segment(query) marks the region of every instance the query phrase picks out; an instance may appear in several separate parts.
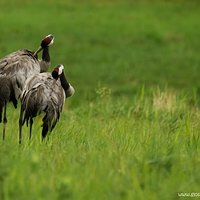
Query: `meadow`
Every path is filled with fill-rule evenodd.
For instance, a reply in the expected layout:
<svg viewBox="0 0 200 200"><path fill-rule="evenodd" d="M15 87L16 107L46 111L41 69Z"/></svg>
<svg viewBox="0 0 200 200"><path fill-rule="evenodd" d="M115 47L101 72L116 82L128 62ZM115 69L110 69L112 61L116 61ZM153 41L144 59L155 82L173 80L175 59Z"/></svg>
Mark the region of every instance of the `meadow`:
<svg viewBox="0 0 200 200"><path fill-rule="evenodd" d="M59 122L56 127L45 142L41 142L41 133L42 115L34 120L32 140L28 139L29 129L24 126L22 144L18 146L18 123L20 102L16 111L10 104L8 108L8 122L5 142L0 141L0 200L41 200L45 199L101 200L124 200L190 199L191 197L180 197L182 191L188 195L193 192L200 194L200 86L200 21L200 3L196 0L189 1L173 0L146 0L136 1L130 0L76 1L51 0L45 1L13 0L9 1L1 0L0 25L0 58L18 49L27 48L33 50L37 48L42 37L50 33L55 36L55 42L50 48L52 66L49 71L57 64L62 63L65 67L65 73L76 91L75 95L67 100ZM0 124L0 133L3 125Z"/></svg>

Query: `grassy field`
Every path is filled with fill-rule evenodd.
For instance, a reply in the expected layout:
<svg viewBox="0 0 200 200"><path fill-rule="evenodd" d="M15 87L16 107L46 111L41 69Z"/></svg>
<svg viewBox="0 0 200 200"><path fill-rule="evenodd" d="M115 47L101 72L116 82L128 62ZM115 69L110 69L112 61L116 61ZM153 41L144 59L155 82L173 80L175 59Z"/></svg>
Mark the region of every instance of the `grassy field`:
<svg viewBox="0 0 200 200"><path fill-rule="evenodd" d="M41 130L42 116L35 119L33 129L33 138L28 140L28 127L23 127L23 138L22 145L18 146L18 127L19 107L16 111L10 104L8 110L8 121L6 138L5 142L0 141L0 200L41 200L46 199L103 200L124 199L131 200L190 199L190 197L178 197L182 193L200 192L200 139L200 55L200 4L197 0L189 1L172 0L168 1L149 0L135 1L112 0L96 1L74 1L50 0L46 2L39 0L32 1L18 0L7 1L1 0L0 25L0 57L21 48L37 49L41 38L51 32L55 37L55 42L51 49L52 68L60 62L65 66L65 71L70 81L76 90L76 95L67 100L60 120L55 129L45 142L41 142ZM0 124L0 133L3 128Z"/></svg>

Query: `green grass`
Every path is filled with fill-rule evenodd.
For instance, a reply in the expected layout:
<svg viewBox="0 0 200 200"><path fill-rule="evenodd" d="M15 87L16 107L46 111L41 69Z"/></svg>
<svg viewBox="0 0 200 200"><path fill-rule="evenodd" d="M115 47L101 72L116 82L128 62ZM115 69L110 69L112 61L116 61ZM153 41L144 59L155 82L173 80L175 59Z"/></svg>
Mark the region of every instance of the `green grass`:
<svg viewBox="0 0 200 200"><path fill-rule="evenodd" d="M8 2L4 0L0 2L1 11L0 16L1 27L0 34L0 57L21 48L36 49L42 37L51 32L55 37L55 42L51 48L52 68L60 62L65 66L65 71L76 92L74 96L67 100L59 122L47 141L41 142L41 130L42 116L35 119L33 129L33 137L29 142L28 135L29 129L24 126L22 145L18 146L18 127L19 107L16 111L9 104L7 130L5 142L0 142L0 199L40 200L47 199L89 199L93 200L131 199L178 199L177 192L199 192L200 176L200 142L199 138L200 120L200 66L199 20L200 14L200 3L196 1L152 1L144 0L140 1L122 0L75 2L71 1L51 0L44 2L37 0L33 2L22 0Z"/></svg>

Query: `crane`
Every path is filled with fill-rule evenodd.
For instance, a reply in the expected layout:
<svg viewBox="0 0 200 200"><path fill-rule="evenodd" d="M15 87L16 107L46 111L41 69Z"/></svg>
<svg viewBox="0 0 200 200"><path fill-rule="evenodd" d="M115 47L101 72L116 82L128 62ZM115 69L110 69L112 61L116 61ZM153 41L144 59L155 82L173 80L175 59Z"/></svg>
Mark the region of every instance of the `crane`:
<svg viewBox="0 0 200 200"><path fill-rule="evenodd" d="M22 133L22 127L26 121L28 127L30 123L30 134L29 138L31 138L33 119L34 118L41 113L44 112L45 114L43 118L42 133L42 140L45 138L49 130L52 131L59 120L61 111L62 111L65 99L73 95L75 91L73 87L67 80L64 73L64 65L57 65L51 73L46 72L33 76L27 80L23 91L21 97L21 106L19 122L19 143L21 143Z"/></svg>

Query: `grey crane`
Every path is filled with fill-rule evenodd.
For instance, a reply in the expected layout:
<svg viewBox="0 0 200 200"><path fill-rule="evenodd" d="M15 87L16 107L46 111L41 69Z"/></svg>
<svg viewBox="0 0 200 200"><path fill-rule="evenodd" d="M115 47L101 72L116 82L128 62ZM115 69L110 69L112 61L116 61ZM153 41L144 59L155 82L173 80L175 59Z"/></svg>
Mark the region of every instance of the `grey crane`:
<svg viewBox="0 0 200 200"><path fill-rule="evenodd" d="M43 118L42 133L42 140L45 138L49 130L52 131L58 121L66 98L70 97L74 94L75 90L67 80L64 73L64 65L57 65L51 73L45 72L47 73L41 73L37 75L30 77L26 82L25 87L22 93L21 98L21 108L19 122L19 143L21 143L22 133L22 127L26 121L28 127L30 123L30 134L29 138L31 138L33 119L35 117L44 111L45 114Z"/></svg>
<svg viewBox="0 0 200 200"><path fill-rule="evenodd" d="M49 46L54 43L54 38L52 35L48 35L43 38L39 47L35 52L25 49L19 50L8 55L1 59L0 60L0 124L2 121L2 113L3 115L3 141L5 138L5 129L7 121L6 111L7 103L11 101L16 109L17 105L17 101L21 94L24 87L25 81L31 76L46 71L50 65ZM42 60L38 60L38 53L43 50L42 55Z"/></svg>

